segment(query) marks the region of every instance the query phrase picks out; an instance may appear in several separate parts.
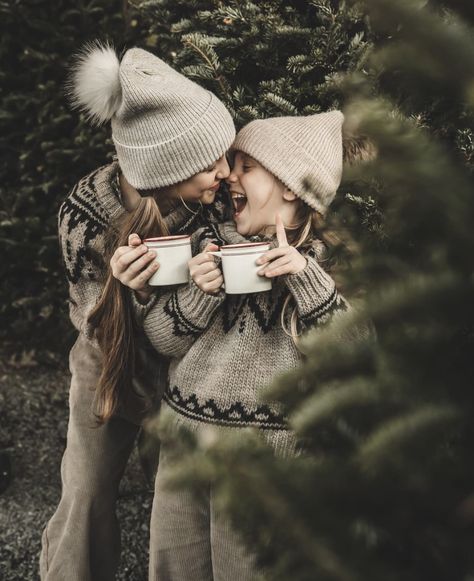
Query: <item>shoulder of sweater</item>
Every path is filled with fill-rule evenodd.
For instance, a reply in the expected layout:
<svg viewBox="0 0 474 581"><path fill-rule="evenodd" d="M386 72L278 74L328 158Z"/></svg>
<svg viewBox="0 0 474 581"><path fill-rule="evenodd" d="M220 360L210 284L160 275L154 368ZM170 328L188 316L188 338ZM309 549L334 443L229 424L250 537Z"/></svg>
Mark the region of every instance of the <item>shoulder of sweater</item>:
<svg viewBox="0 0 474 581"><path fill-rule="evenodd" d="M102 190L107 189L107 195L111 190L111 181L118 170L118 162L112 162L94 170L79 180L70 191L68 195L60 207L58 218L60 227L66 216L74 215L77 220L87 221L91 220L104 228L108 225L110 217L107 210L101 202L100 194ZM117 199L118 206L120 204Z"/></svg>
<svg viewBox="0 0 474 581"><path fill-rule="evenodd" d="M105 235L115 215L124 210L113 187L113 180L118 170L118 163L114 162L105 166L100 167L79 180L61 206L58 217L58 227L63 259L68 280L73 285L81 281L91 282L97 280L105 268L103 255Z"/></svg>

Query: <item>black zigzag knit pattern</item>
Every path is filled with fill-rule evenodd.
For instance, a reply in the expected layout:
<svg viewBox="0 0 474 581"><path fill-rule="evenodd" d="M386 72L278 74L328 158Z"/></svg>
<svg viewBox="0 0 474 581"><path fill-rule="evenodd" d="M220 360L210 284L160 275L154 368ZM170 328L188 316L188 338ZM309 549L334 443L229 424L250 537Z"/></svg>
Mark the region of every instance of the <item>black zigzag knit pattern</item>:
<svg viewBox="0 0 474 581"><path fill-rule="evenodd" d="M219 424L220 426L239 427L257 427L261 429L282 430L288 430L288 425L283 415L278 414L272 411L268 405L258 405L251 409L247 409L241 402L236 401L227 407L221 407L211 398L200 404L196 395L192 394L188 397L184 397L178 387L174 386L166 389L164 397L169 406L179 413L189 418L199 421L212 424Z"/></svg>
<svg viewBox="0 0 474 581"><path fill-rule="evenodd" d="M328 324L330 320L339 318L337 312L351 309L337 293L334 281L318 262L320 252L308 254L307 267L295 275L274 278L271 291L238 295L226 295L221 291L214 296L204 293L194 284L174 290L172 299L167 295L157 304L146 330L154 345L171 357L169 372L169 386L164 395L166 406L177 424L198 430L200 423L220 427L234 428L255 427L265 432L264 437L277 451L286 453L292 449L294 437L280 403L261 400L266 386L270 385L274 378L297 367L302 355L288 331L290 319L295 312L296 322L309 327L312 320L316 327ZM216 228L211 225L194 237L201 236L201 251L210 240L224 237L227 244L239 243L231 224L221 224ZM348 333L339 335L341 341L352 340ZM280 324L281 315L285 316L284 325Z"/></svg>
<svg viewBox="0 0 474 581"><path fill-rule="evenodd" d="M59 229L63 246L63 255L67 278L73 285L82 277L92 279L96 276L94 270L103 270L104 262L100 253L95 253L89 244L98 237L103 235L108 226L108 218L104 210L97 202L95 187L95 179L102 167L80 180L71 193L61 206L59 213ZM78 243L73 247L71 243L71 239L78 239Z"/></svg>
<svg viewBox="0 0 474 581"><path fill-rule="evenodd" d="M252 315L257 322L261 331L265 334L272 330L278 322L283 308L283 305L289 293L287 289L282 285L276 285L267 293L255 293L244 295L227 295L222 307L222 324L225 333L229 332L234 326L238 324L238 330L240 334L244 333L249 315Z"/></svg>
<svg viewBox="0 0 474 581"><path fill-rule="evenodd" d="M170 317L173 322L173 333L177 336L197 336L201 334L204 329L195 325L187 318L186 318L179 305L179 302L176 293L172 293L164 308L165 313Z"/></svg>
<svg viewBox="0 0 474 581"><path fill-rule="evenodd" d="M314 326L318 324L323 324L325 321L329 321L334 313L338 311L343 312L348 310L348 305L339 294L335 288L330 296L320 305L314 308L313 310L301 317L302 323L307 327Z"/></svg>

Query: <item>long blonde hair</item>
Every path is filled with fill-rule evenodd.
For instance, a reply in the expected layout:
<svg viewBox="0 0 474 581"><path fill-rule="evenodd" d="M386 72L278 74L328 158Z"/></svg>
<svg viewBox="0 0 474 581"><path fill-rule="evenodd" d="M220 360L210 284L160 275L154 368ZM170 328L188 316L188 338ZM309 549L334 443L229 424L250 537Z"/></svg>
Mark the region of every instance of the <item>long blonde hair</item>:
<svg viewBox="0 0 474 581"><path fill-rule="evenodd" d="M156 192L151 196L142 197L136 209L125 214L118 223L115 230L111 229L106 242L106 260L109 266L103 292L99 301L88 317L89 323L94 327L97 340L103 356L103 365L97 388L97 408L96 415L99 422L104 423L113 415L122 399L131 387L135 371L137 350L135 342L138 329L134 318L129 289L113 276L110 266L110 260L117 247L128 245L129 234L136 233L142 238L168 235L169 231L154 197L161 192Z"/></svg>
<svg viewBox="0 0 474 581"><path fill-rule="evenodd" d="M341 291L343 286L342 270L341 266L343 261L348 261L357 251L357 247L348 230L330 218L325 217L319 212L313 209L301 200L298 200L298 206L295 217L295 224L285 228L289 244L297 248L308 249L313 245L316 240L320 240L324 246L323 256L318 256L318 261L327 273L335 279L337 288ZM298 328L298 319L296 305L292 306L289 329L287 329L285 322L286 313L290 302L294 302L291 293L285 299L281 314L281 325L286 334L291 337L297 346L299 337L301 333Z"/></svg>

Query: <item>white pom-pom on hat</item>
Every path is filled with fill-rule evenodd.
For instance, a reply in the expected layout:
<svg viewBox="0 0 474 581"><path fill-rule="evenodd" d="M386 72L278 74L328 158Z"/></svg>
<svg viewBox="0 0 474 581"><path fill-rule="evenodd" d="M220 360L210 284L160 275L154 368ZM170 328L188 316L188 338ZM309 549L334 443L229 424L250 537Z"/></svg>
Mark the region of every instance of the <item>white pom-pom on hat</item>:
<svg viewBox="0 0 474 581"><path fill-rule="evenodd" d="M76 57L71 69L71 74L67 88L73 107L83 110L92 124L100 125L110 120L119 109L122 99L122 92L119 73L120 63L114 49L108 44L103 45L97 42L86 45Z"/></svg>

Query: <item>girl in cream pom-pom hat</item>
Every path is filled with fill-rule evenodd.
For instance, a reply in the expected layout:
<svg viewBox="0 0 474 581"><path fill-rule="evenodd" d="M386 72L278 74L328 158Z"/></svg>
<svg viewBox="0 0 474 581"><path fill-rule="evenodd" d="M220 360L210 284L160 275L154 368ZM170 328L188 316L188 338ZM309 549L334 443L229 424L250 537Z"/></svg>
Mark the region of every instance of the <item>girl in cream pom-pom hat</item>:
<svg viewBox="0 0 474 581"><path fill-rule="evenodd" d="M43 533L40 569L41 581L111 581L115 579L120 557L120 533L116 512L116 503L120 480L144 418L159 401L166 382L167 361L153 351L130 314L133 297L112 275L112 271L137 290L156 269L151 263L154 257L140 242L133 248L127 246L129 233L136 232L142 237L172 234L190 234L197 228L221 218L226 207L218 190L221 181L230 175L225 153L235 137L233 121L228 111L215 95L183 76L153 54L138 48L127 49L120 60L113 49L96 43L88 46L75 60L70 87L73 102L95 124L109 122L117 159L95 170L79 181L61 207L59 215L59 232L69 286L71 320L79 334L70 356L71 381L69 422L66 448L61 466L62 494L59 504Z"/></svg>

